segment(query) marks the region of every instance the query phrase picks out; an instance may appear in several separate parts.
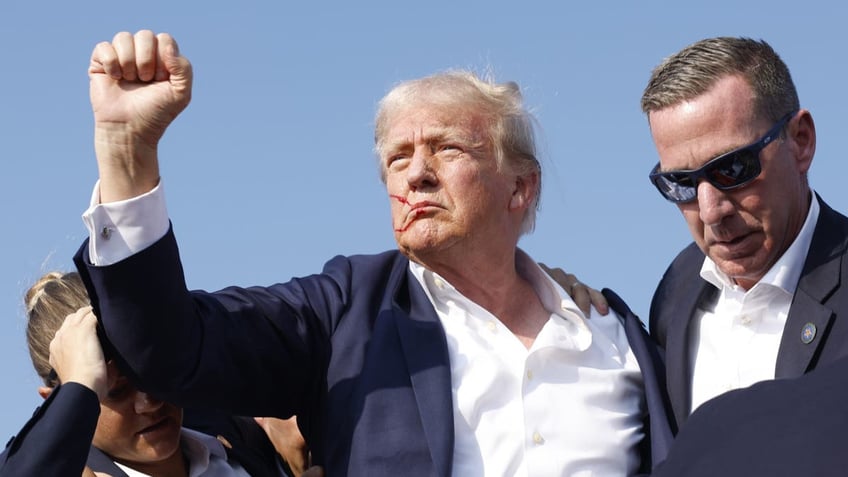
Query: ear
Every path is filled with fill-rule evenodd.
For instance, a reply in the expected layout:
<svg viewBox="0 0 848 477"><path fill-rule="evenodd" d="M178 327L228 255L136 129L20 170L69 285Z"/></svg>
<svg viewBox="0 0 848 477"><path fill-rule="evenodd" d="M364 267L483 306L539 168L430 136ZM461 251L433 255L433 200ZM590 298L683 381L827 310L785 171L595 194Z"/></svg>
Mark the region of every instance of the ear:
<svg viewBox="0 0 848 477"><path fill-rule="evenodd" d="M38 394L44 399L46 399L52 392L54 388L49 387L45 386L39 386L38 389Z"/></svg>
<svg viewBox="0 0 848 477"><path fill-rule="evenodd" d="M516 177L513 192L509 204L509 210L519 210L531 207L534 202L539 190L539 172L535 171L525 175L520 175Z"/></svg>
<svg viewBox="0 0 848 477"><path fill-rule="evenodd" d="M787 135L791 142L798 168L800 173L807 173L811 165L815 151L816 145L816 135L814 122L809 110L802 109L790 123L787 129Z"/></svg>

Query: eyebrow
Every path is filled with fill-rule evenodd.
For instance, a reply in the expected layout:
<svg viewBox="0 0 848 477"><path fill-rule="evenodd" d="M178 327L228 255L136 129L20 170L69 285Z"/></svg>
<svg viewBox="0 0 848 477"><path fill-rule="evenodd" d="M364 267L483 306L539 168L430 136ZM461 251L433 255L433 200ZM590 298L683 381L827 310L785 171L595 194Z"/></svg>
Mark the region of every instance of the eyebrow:
<svg viewBox="0 0 848 477"><path fill-rule="evenodd" d="M424 136L424 142L429 145L438 144L448 142L455 142L465 146L469 149L479 149L485 144L485 140L479 137L479 134L470 134L455 127L428 127ZM401 139L397 140L386 140L382 142L380 149L382 158L411 147L418 140L415 133L413 137L405 136Z"/></svg>

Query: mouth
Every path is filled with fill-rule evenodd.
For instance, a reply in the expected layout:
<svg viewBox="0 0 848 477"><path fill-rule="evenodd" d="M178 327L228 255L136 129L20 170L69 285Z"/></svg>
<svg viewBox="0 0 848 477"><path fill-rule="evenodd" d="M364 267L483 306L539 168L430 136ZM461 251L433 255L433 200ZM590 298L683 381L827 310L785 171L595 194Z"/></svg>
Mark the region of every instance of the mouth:
<svg viewBox="0 0 848 477"><path fill-rule="evenodd" d="M750 234L743 234L728 240L716 240L716 245L727 245L731 246L736 245L740 243L746 239Z"/></svg>
<svg viewBox="0 0 848 477"><path fill-rule="evenodd" d="M750 231L745 233L724 239L714 239L711 246L719 249L721 254L726 259L732 259L738 257L745 256L752 252L752 249L760 246L755 239L756 233Z"/></svg>
<svg viewBox="0 0 848 477"><path fill-rule="evenodd" d="M144 428L137 432L137 434L142 435L146 435L166 430L171 427L173 420L169 417L165 417L151 425Z"/></svg>
<svg viewBox="0 0 848 477"><path fill-rule="evenodd" d="M414 222L421 217L427 214L433 210L441 207L438 203L430 201L424 200L412 203L408 201L405 197L394 195L390 195L390 197L409 207L409 211L406 216L403 225L395 229L396 232L404 232L409 229Z"/></svg>

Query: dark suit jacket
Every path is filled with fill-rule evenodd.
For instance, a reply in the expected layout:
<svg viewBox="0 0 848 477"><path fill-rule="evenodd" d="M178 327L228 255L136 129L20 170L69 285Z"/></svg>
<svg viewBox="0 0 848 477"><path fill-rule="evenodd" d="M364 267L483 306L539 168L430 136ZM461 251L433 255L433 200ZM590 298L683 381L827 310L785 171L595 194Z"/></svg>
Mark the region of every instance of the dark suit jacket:
<svg viewBox="0 0 848 477"><path fill-rule="evenodd" d="M110 457L91 445L100 412L100 406L96 393L78 383L67 383L56 388L17 435L7 445L0 457L0 477L23 477L80 476L86 465L95 471L104 472L115 477L127 476ZM276 452L261 427L251 420L246 420L204 411L194 411L192 420L195 427L212 435L219 434L225 436L231 445L227 450L228 458L238 461L252 477L284 477Z"/></svg>
<svg viewBox="0 0 848 477"><path fill-rule="evenodd" d="M445 333L427 295L408 270L408 260L395 250L372 256L337 257L326 264L323 273L264 288L229 288L215 293L187 292L172 231L156 243L132 257L107 267L91 266L85 242L75 259L106 333L118 351L117 360L141 386L172 402L225 409L236 414L287 417L295 413L316 463L324 466L328 476L450 476L454 435L449 360ZM645 333L631 313L627 332L651 393L660 392L652 380L658 366ZM660 396L649 396L648 402L656 427L650 434L657 444L653 454L664 456L668 426Z"/></svg>
<svg viewBox="0 0 848 477"><path fill-rule="evenodd" d="M797 377L821 364L848 355L848 308L845 297L848 293L848 219L832 209L819 198L820 213L802 273L790 308L779 349L775 372L776 377ZM665 351L668 389L674 415L679 427L686 421L691 402L690 358L691 352L689 342L690 324L699 304L718 293L718 289L702 279L699 274L705 256L693 242L677 256L664 275L652 300L650 315L650 332ZM808 344L801 342L801 331L808 322L815 325L817 331L813 341Z"/></svg>
<svg viewBox="0 0 848 477"><path fill-rule="evenodd" d="M845 436L848 420L848 358L841 358L800 377L780 379L758 383L748 388L728 392L705 403L692 414L674 442L667 459L651 477L796 477L801 476L834 477L848 475L848 455Z"/></svg>
<svg viewBox="0 0 848 477"><path fill-rule="evenodd" d="M89 389L76 383L69 383L57 387L35 412L32 417L9 443L0 457L0 477L51 477L80 476L84 469L100 412L100 405L96 394Z"/></svg>

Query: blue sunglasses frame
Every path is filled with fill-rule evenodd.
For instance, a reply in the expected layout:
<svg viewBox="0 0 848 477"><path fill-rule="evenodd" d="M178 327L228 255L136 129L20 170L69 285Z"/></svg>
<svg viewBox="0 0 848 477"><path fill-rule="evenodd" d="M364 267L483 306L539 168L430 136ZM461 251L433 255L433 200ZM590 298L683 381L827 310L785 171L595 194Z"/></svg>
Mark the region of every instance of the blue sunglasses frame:
<svg viewBox="0 0 848 477"><path fill-rule="evenodd" d="M779 137L782 130L791 118L797 114L797 109L779 119L765 135L753 143L721 155L709 161L699 168L692 170L681 170L660 172L660 162L656 164L649 175L650 180L665 199L674 203L684 203L694 201L697 197L697 186L700 180L705 180L715 187L720 190L731 190L745 186L759 176L762 170L759 153L769 144Z"/></svg>

